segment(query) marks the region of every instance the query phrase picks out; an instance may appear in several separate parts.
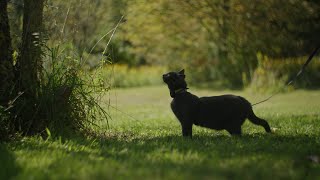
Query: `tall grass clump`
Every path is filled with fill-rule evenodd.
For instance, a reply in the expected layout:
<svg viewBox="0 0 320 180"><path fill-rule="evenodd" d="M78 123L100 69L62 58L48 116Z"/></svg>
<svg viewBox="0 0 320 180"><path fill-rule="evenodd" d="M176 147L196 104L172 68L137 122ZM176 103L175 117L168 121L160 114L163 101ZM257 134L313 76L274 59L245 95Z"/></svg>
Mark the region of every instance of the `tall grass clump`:
<svg viewBox="0 0 320 180"><path fill-rule="evenodd" d="M286 84L295 77L302 67L308 57L287 58L283 58L273 59L258 53L258 66L254 72L254 73L249 89L254 91L261 92L273 92L281 90L284 91L295 88L299 88L310 89L320 88L320 64L319 57L314 57L313 61L309 64L303 74L300 75L296 80L289 88L285 87Z"/></svg>
<svg viewBox="0 0 320 180"><path fill-rule="evenodd" d="M82 59L72 53L67 53L67 49L63 49L59 46L52 48L47 48L47 50L43 57L44 61L40 85L37 97L27 98L22 94L16 101L13 107L15 109L16 117L14 120L14 126L15 130L25 135L41 134L46 135L46 134L68 136L77 133L90 133L91 131L96 125L96 120L104 120L108 121L108 114L100 105L100 98L108 89L99 79L94 81L92 75L82 68ZM24 116L30 117L27 119L22 117Z"/></svg>

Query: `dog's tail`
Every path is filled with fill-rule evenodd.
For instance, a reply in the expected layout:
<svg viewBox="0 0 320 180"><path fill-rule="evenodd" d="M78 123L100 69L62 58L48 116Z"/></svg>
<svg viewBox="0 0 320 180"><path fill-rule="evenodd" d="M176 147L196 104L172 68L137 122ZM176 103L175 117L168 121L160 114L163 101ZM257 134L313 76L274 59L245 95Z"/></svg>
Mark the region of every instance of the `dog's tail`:
<svg viewBox="0 0 320 180"><path fill-rule="evenodd" d="M240 96L238 96L241 100L244 106L246 114L246 116L249 120L251 122L254 124L259 125L263 127L264 127L264 128L266 132L271 132L270 126L269 125L267 121L256 116L253 111L252 106L250 102L244 98Z"/></svg>
<svg viewBox="0 0 320 180"><path fill-rule="evenodd" d="M265 131L269 133L271 132L271 129L267 121L256 116L253 111L251 107L248 114L248 117L246 118L250 119L248 120L254 124L259 125L263 127L264 127Z"/></svg>

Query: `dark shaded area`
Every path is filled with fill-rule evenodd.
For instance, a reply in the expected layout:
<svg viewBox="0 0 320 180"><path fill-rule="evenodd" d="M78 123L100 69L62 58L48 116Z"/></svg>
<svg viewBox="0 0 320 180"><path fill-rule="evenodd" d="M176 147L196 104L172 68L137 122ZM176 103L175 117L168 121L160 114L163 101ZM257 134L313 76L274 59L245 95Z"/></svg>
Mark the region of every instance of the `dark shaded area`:
<svg viewBox="0 0 320 180"><path fill-rule="evenodd" d="M317 178L320 174L320 165L313 162L308 159L309 155L320 155L320 146L319 137L315 136L299 135L294 136L286 135L269 135L261 134L245 135L241 137L232 137L224 135L215 135L211 134L199 135L195 135L192 140L183 138L179 135L171 135L163 137L145 137L141 138L129 133L119 133L116 135L107 135L99 137L93 141L93 139L84 140L81 138L76 138L71 141L77 144L100 150L92 152L77 150L67 150L69 155L55 161L50 166L50 171L59 170L68 160L85 161L88 166L94 165L98 162L94 159L101 159L117 161L131 169L146 169L157 174L162 173L168 173L175 171L182 173L188 177L192 177L203 178L211 176L225 178L238 178L242 179L251 178L260 178L265 179L274 177L291 178L289 171L293 171L298 172L296 178ZM177 152L187 159L190 152L198 155L203 160L199 161L185 160L186 164L163 157L151 161L149 157L159 152L166 153L170 153ZM35 153L39 153L43 150L62 151L67 151L62 145L58 148L44 144L38 144L27 142L21 144L16 144L16 150L20 150L27 149ZM279 173L279 167L274 167L274 162L284 161L287 165L287 172ZM234 164L220 165L233 159L240 160L240 165ZM259 166L261 161L264 166Z"/></svg>
<svg viewBox="0 0 320 180"><path fill-rule="evenodd" d="M13 61L12 54L13 52L11 44L11 40L9 23L7 11L7 1L5 0L1 0L0 3L0 105L5 107L8 105L8 101L9 101L13 86Z"/></svg>
<svg viewBox="0 0 320 180"><path fill-rule="evenodd" d="M7 148L6 145L0 144L0 179L10 179L17 175L19 173L20 169L20 167L16 164L14 156Z"/></svg>

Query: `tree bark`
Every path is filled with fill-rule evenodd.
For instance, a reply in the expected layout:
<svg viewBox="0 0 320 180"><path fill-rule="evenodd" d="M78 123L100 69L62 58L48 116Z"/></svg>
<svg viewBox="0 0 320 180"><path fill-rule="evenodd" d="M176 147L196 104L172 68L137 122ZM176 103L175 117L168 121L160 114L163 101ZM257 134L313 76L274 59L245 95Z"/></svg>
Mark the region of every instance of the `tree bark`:
<svg viewBox="0 0 320 180"><path fill-rule="evenodd" d="M43 28L42 24L43 18L43 14L44 0L24 0L23 30L22 37L22 45L20 51L20 55L18 59L17 66L17 73L19 84L19 90L24 92L27 97L36 98L38 94L38 92L40 85L40 76L42 68L41 53L42 36Z"/></svg>
<svg viewBox="0 0 320 180"><path fill-rule="evenodd" d="M10 99L10 95L12 91L14 74L13 73L13 64L12 51L11 42L10 29L8 20L7 5L7 0L0 0L0 105L5 106L6 106L8 102Z"/></svg>

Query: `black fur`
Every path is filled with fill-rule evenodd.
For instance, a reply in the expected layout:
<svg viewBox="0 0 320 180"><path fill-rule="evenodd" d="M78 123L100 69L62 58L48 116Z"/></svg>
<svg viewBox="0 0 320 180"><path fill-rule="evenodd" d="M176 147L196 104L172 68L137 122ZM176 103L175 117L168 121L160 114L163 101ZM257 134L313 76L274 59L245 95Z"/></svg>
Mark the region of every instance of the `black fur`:
<svg viewBox="0 0 320 180"><path fill-rule="evenodd" d="M245 120L248 119L253 123L257 125L263 126L266 132L271 132L269 124L264 120L256 116L253 111L250 103L243 97L232 95L226 95L206 97L202 97L200 98L186 91L188 90L185 78L184 69L179 72L170 72L163 75L163 81L167 84L170 91L170 95L173 99L171 105L172 110L180 122L182 127L182 132L183 136L188 136L192 137L192 125L195 125L212 129L221 130L225 129L232 135L241 135L241 127Z"/></svg>

